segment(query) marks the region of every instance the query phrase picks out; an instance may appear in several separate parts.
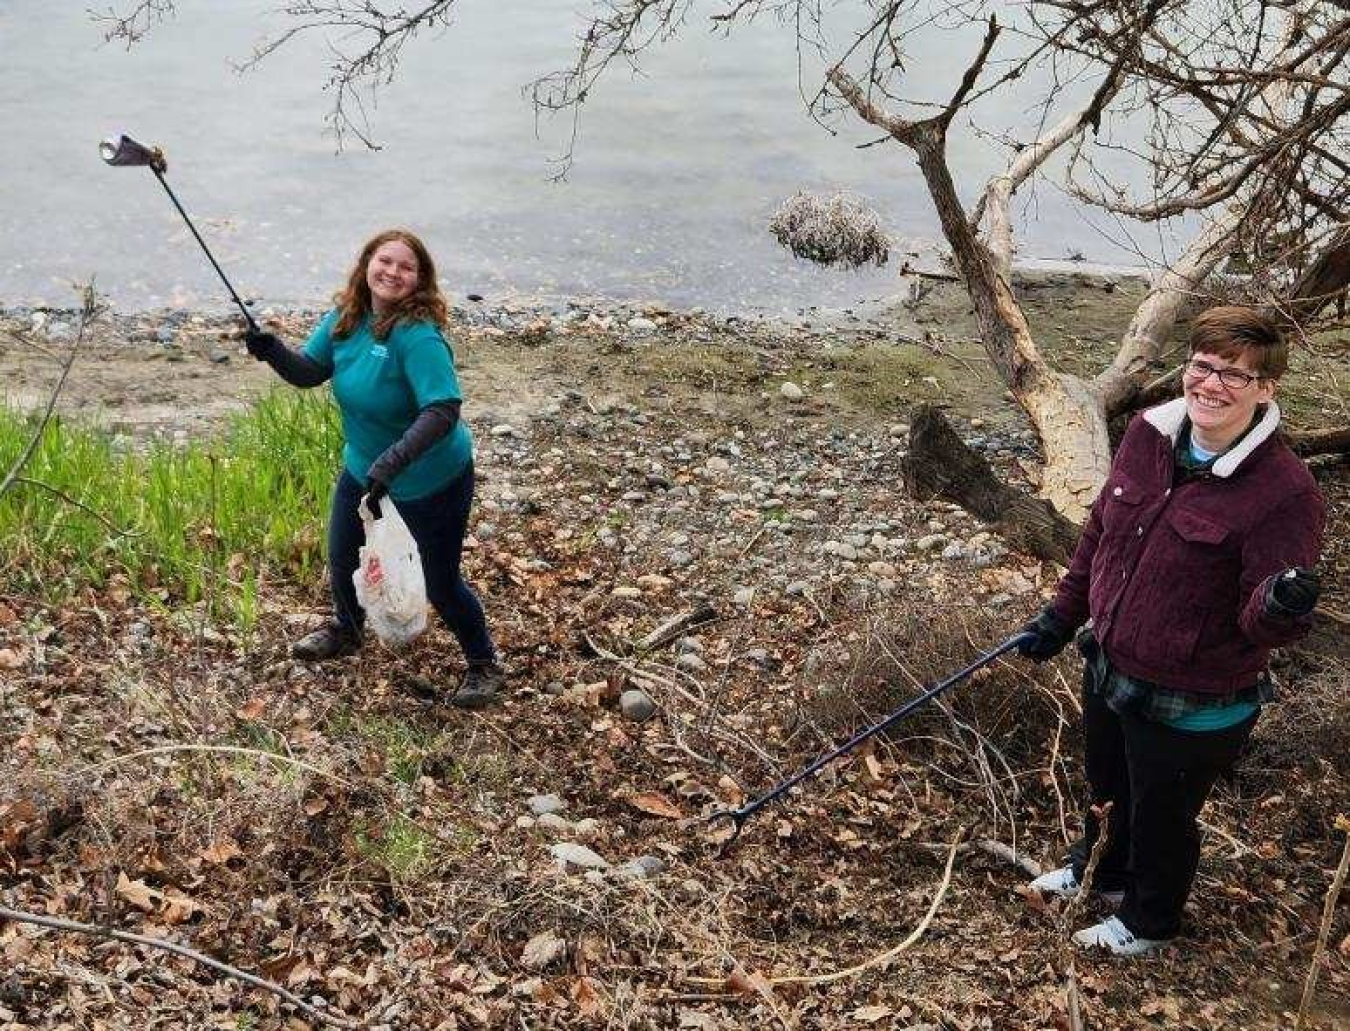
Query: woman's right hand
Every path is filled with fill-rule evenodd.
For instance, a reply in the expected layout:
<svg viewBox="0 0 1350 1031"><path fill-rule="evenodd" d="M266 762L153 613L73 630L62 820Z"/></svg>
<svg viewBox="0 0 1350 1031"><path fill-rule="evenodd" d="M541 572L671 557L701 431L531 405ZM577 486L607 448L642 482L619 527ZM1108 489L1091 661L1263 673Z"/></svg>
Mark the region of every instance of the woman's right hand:
<svg viewBox="0 0 1350 1031"><path fill-rule="evenodd" d="M248 353L258 360L266 360L275 350L284 346L279 337L275 334L251 328L245 334L244 342Z"/></svg>
<svg viewBox="0 0 1350 1031"><path fill-rule="evenodd" d="M1039 663L1053 658L1061 652L1073 638L1074 631L1062 623L1055 614L1052 608L1047 607L1022 629L1019 633L1033 635L1033 639L1024 641L1017 646L1017 650L1020 655Z"/></svg>

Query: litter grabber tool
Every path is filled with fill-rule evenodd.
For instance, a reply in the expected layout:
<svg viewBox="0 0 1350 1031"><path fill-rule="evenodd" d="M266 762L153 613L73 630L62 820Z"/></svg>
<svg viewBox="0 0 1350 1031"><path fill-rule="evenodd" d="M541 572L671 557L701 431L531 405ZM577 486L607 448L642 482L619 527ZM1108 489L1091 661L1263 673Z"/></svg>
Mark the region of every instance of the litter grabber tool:
<svg viewBox="0 0 1350 1031"><path fill-rule="evenodd" d="M1020 632L979 657L969 665L929 688L877 723L863 730L841 745L816 760L796 774L781 782L764 794L739 808L718 811L707 817L705 822L711 824L721 820L729 820L733 826L733 833L720 847L719 856L725 853L739 837L747 821L762 809L781 797L794 787L866 740L893 726L949 689L999 657L1035 639L1035 635L1028 632Z"/></svg>
<svg viewBox="0 0 1350 1031"><path fill-rule="evenodd" d="M222 281L233 300L240 310L252 331L259 332L259 328L252 315L231 284L166 180L167 161L160 147L149 147L123 134L102 141L99 146L100 155L107 164L120 167L133 166L146 166L153 172Z"/></svg>

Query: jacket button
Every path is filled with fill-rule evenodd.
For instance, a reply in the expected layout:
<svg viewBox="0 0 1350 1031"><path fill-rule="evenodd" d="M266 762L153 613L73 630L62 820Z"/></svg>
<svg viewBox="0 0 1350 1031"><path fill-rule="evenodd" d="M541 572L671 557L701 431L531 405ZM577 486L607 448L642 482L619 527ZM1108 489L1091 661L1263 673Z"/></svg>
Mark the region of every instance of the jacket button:
<svg viewBox="0 0 1350 1031"><path fill-rule="evenodd" d="M1141 525L1137 529L1137 536L1142 537L1144 533L1144 529Z"/></svg>
<svg viewBox="0 0 1350 1031"><path fill-rule="evenodd" d="M1122 496L1123 490L1119 485L1113 489L1112 494L1117 497Z"/></svg>

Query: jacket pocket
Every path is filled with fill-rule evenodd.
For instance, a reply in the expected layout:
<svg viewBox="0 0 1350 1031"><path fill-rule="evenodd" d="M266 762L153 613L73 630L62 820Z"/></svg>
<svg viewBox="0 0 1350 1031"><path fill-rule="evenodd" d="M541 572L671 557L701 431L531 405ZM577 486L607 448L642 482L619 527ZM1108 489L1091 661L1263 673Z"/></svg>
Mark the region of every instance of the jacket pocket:
<svg viewBox="0 0 1350 1031"><path fill-rule="evenodd" d="M1228 528L1188 510L1177 508L1168 513L1168 523L1177 534L1187 543L1193 545L1208 545L1213 546L1222 544L1228 536L1229 532Z"/></svg>
<svg viewBox="0 0 1350 1031"><path fill-rule="evenodd" d="M1144 499L1144 492L1136 483L1117 473L1109 479L1103 490L1105 501L1102 512L1102 520L1104 532L1111 535L1127 532L1133 532L1137 524L1141 505Z"/></svg>

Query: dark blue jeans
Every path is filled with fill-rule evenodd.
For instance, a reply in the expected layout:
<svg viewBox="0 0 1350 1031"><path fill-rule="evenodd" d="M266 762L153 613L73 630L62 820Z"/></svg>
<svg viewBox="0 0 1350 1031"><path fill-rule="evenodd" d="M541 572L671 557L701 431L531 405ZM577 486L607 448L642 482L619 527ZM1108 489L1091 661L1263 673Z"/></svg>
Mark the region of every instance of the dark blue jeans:
<svg viewBox="0 0 1350 1031"><path fill-rule="evenodd" d="M395 503L419 548L429 601L456 638L469 662L492 662L496 655L479 599L461 577L461 554L474 492L474 471L471 464L466 471L437 493L417 499ZM336 483L328 530L329 565L336 620L358 634L364 620L351 579L359 564L358 553L365 537L357 506L366 491L345 469Z"/></svg>

